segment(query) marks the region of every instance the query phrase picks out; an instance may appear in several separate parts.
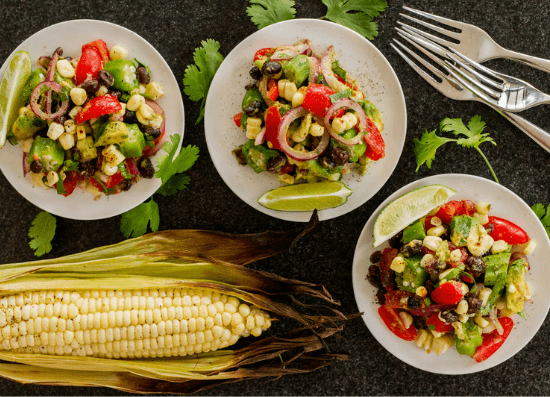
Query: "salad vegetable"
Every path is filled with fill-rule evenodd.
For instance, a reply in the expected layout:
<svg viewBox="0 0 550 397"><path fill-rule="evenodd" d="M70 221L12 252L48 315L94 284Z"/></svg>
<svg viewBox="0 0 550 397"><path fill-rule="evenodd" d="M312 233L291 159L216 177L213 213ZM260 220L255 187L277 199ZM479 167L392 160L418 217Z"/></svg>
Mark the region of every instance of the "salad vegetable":
<svg viewBox="0 0 550 397"><path fill-rule="evenodd" d="M22 106L10 132L11 139L22 144L24 161L24 174L29 174L34 185L47 189L51 188L65 196L71 195L77 186L87 190L97 198L104 194L112 194L127 190L142 177L152 178L155 171L150 158L162 145L162 139L165 132L164 111L155 101L164 95L159 85L150 79L150 69L139 62L126 59L129 53L122 45L116 45L109 49L103 40L99 39L83 45L79 59L64 55L61 47L57 48L51 57L43 56L38 59L38 68L30 74L20 94Z"/></svg>
<svg viewBox="0 0 550 397"><path fill-rule="evenodd" d="M310 42L307 38L293 45L284 45L274 48L261 48L254 55L254 66L249 73L256 82L247 85L241 108L233 118L236 126L244 130L248 142L232 151L241 165L248 165L257 173L265 171L278 175L280 181L288 184L323 181L337 181L354 169L361 175L365 174L370 164L385 157L385 143L380 133L384 128L379 111L366 99L358 84L349 73L344 70L337 60L335 49L331 45L321 57L314 52Z"/></svg>
<svg viewBox="0 0 550 397"><path fill-rule="evenodd" d="M367 277L370 283L378 289L377 297L380 317L389 329L400 338L411 341L428 352L434 351L440 356L454 344L459 354L472 356L478 363L488 358L504 343L512 328L514 314L522 314L524 303L530 300L529 286L525 280L525 275L529 268L528 255L532 254L537 244L519 226L507 220L488 215L491 205L481 202L475 204L469 200L453 200L433 209L428 215L413 222L389 241L390 247L373 253Z"/></svg>

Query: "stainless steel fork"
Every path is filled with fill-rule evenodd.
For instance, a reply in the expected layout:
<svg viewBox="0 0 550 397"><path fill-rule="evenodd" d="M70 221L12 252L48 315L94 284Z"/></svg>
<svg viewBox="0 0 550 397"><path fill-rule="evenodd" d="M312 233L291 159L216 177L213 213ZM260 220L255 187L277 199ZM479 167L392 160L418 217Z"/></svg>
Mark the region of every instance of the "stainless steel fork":
<svg viewBox="0 0 550 397"><path fill-rule="evenodd" d="M408 37L400 35L407 41L435 63L441 67L445 72L434 66L431 62L420 56L396 39L393 40L400 46L400 49L392 43L391 45L398 54L425 80L437 90L446 96L452 99L464 101L477 101L485 103L494 109L516 126L524 132L548 152L550 152L550 134L541 128L521 117L513 113L502 111L490 103L487 102L464 87L456 77L456 73L452 70L436 55L431 52L424 45L425 40L420 39L419 41L413 40ZM428 73L419 66L420 64L433 74ZM418 63L416 63L410 58L414 58ZM404 54L404 52L408 53L410 57ZM429 48L430 43L428 42L427 47Z"/></svg>
<svg viewBox="0 0 550 397"><path fill-rule="evenodd" d="M402 26L406 26L418 33L440 44L456 50L471 59L477 62L482 62L490 59L499 58L508 58L528 65L546 72L550 72L550 60L535 57L505 49L499 45L483 30L473 25L442 17L408 7L402 6L408 12L459 30L461 32L455 32L448 29L437 26L406 14L399 14L403 17L442 35L455 40L458 44L446 39L441 38L406 24L398 21Z"/></svg>

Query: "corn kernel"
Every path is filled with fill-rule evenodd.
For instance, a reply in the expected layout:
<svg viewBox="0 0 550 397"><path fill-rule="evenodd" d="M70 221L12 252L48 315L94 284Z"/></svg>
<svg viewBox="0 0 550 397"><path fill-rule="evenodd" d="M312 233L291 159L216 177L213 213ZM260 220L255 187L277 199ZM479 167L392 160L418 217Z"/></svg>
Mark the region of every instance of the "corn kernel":
<svg viewBox="0 0 550 397"><path fill-rule="evenodd" d="M145 104L145 99L142 95L136 94L138 95L132 95L129 99L126 106L128 110L133 111L137 111L141 106L141 105Z"/></svg>
<svg viewBox="0 0 550 397"><path fill-rule="evenodd" d="M390 266L391 269L398 273L402 273L405 269L406 264L404 258L400 256L396 256L392 261L392 262Z"/></svg>
<svg viewBox="0 0 550 397"><path fill-rule="evenodd" d="M65 78L71 78L75 76L75 70L71 64L70 62L65 59L61 59L63 60L58 60L56 66L57 66L57 70L60 75Z"/></svg>
<svg viewBox="0 0 550 397"><path fill-rule="evenodd" d="M164 92L158 83L154 82L150 82L146 87L145 95L155 101L162 97L164 94Z"/></svg>
<svg viewBox="0 0 550 397"><path fill-rule="evenodd" d="M87 96L86 91L82 88L76 87L71 89L70 94L71 99L75 105L81 106L82 105L86 102L87 98Z"/></svg>
<svg viewBox="0 0 550 397"><path fill-rule="evenodd" d="M491 206L491 205L484 202L479 202L475 204L476 211L480 214L488 214L490 210Z"/></svg>
<svg viewBox="0 0 550 397"><path fill-rule="evenodd" d="M113 46L110 51L110 56L111 60L113 60L126 59L128 55L128 52L126 48L122 45L120 44L116 44L118 45Z"/></svg>
<svg viewBox="0 0 550 397"><path fill-rule="evenodd" d="M57 140L64 132L64 128L61 124L54 122L52 122L49 127L48 130L47 135L50 139L55 140Z"/></svg>
<svg viewBox="0 0 550 397"><path fill-rule="evenodd" d="M523 249L523 254L527 255L531 255L534 251L537 245L537 244L534 240L530 240L525 246Z"/></svg>
<svg viewBox="0 0 550 397"><path fill-rule="evenodd" d="M496 254L504 251L508 249L509 246L508 245L504 240L498 240L494 242L491 249L492 254Z"/></svg>
<svg viewBox="0 0 550 397"><path fill-rule="evenodd" d="M68 150L75 146L75 140L74 135L69 134L67 133L63 133L59 138L59 142L63 148L63 149Z"/></svg>
<svg viewBox="0 0 550 397"><path fill-rule="evenodd" d="M47 180L46 185L50 187L54 187L54 186L59 180L59 175L54 171L49 171L47 175Z"/></svg>

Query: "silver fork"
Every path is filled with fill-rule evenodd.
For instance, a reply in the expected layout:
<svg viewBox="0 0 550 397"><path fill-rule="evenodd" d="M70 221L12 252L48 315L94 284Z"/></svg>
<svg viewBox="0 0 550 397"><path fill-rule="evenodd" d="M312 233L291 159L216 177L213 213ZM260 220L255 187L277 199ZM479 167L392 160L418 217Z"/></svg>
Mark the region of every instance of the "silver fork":
<svg viewBox="0 0 550 397"><path fill-rule="evenodd" d="M459 42L458 44L441 38L406 24L398 21L403 26L407 26L415 32L440 44L456 50L471 59L477 62L482 62L490 59L499 58L506 58L521 62L535 68L542 70L546 72L550 72L550 60L535 57L505 49L499 45L483 30L473 25L442 17L408 7L402 6L406 11L440 23L456 29L461 30L458 33L429 23L417 18L401 13L401 16L417 23L440 34L453 39Z"/></svg>
<svg viewBox="0 0 550 397"><path fill-rule="evenodd" d="M487 102L464 87L456 77L456 72L451 69L439 58L423 46L424 43L419 44L407 37L401 36L434 62L446 71L446 73L435 67L432 63L421 57L397 40L393 39L400 47L419 63L434 74L431 75L425 71L399 48L392 43L391 45L398 54L422 77L437 90L449 98L462 101L477 101L485 103L494 109L525 133L547 151L550 152L550 134L541 128L516 114L500 110L495 106Z"/></svg>

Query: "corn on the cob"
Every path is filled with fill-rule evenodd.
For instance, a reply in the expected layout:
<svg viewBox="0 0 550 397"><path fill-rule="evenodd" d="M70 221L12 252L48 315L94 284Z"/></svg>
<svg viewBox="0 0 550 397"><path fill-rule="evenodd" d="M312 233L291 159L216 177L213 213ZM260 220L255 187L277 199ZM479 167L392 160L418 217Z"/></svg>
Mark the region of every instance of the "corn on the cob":
<svg viewBox="0 0 550 397"><path fill-rule="evenodd" d="M35 291L0 297L0 350L11 350L17 353L33 353L114 358L149 358L178 356L218 350L234 344L243 336L258 336L271 325L269 314L254 306L250 306L236 298L215 291L187 288L172 289L114 290L72 291Z"/></svg>

